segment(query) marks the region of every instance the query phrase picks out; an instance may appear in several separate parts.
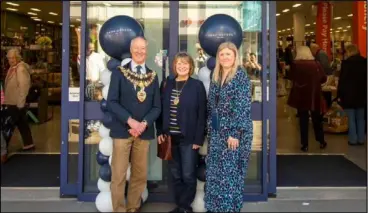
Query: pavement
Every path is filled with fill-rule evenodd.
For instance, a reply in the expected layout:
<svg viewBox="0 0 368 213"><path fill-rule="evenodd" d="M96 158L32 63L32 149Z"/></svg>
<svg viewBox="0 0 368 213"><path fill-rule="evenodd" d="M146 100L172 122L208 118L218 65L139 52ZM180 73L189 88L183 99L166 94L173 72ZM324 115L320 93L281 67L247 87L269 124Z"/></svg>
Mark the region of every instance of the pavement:
<svg viewBox="0 0 368 213"><path fill-rule="evenodd" d="M259 202L245 203L242 212L367 212L366 187L360 187L358 188L286 188L278 189L278 194L277 198L271 198L265 202ZM79 202L75 199L69 198L59 198L58 189L19 189L1 188L1 212L98 212L94 203L86 202ZM145 203L140 212L168 212L174 208L174 205L170 203Z"/></svg>

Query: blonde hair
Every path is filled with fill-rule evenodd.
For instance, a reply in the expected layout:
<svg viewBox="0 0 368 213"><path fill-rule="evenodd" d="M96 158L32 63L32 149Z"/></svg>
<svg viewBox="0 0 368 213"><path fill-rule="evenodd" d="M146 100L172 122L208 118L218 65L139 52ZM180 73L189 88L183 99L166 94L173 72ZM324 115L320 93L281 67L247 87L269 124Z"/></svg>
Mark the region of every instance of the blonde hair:
<svg viewBox="0 0 368 213"><path fill-rule="evenodd" d="M350 44L345 47L345 48L347 56L348 57L359 54L360 53L359 50L356 45L352 44Z"/></svg>
<svg viewBox="0 0 368 213"><path fill-rule="evenodd" d="M294 60L315 60L314 56L312 54L311 49L307 46L298 46L296 50L296 56Z"/></svg>
<svg viewBox="0 0 368 213"><path fill-rule="evenodd" d="M189 74L190 77L194 72L194 67L195 67L193 58L187 53L185 52L180 52L176 54L173 61L172 67L174 75L176 76L178 75L176 69L177 62L180 60L182 60L188 63L189 63L190 67Z"/></svg>
<svg viewBox="0 0 368 213"><path fill-rule="evenodd" d="M236 74L239 64L239 56L237 48L232 42L223 42L218 48L216 56L216 65L214 69L213 76L213 82L217 83L221 81L220 76L220 74L223 70L223 68L220 63L219 57L219 53L226 48L232 50L235 56L235 60L232 68L225 81L225 83L228 83Z"/></svg>

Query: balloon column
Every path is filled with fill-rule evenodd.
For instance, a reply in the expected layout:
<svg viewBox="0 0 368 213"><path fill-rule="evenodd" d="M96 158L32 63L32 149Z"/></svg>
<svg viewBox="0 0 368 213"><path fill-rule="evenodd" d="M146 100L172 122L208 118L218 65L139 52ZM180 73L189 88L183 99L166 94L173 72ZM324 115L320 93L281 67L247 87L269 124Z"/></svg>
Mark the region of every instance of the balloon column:
<svg viewBox="0 0 368 213"><path fill-rule="evenodd" d="M101 28L99 36L99 41L102 48L106 54L112 57L107 64L107 69L102 72L100 80L104 86L102 89L102 94L103 98L100 103L100 107L104 114L102 121L98 131L101 138L99 145L99 150L96 155L97 162L100 166L99 173L99 177L97 185L100 192L97 196L95 202L96 208L101 212L113 212L111 197L110 185L112 172L110 167L113 153L113 141L110 135L110 129L114 118L108 110L107 100L110 81L112 72L117 71L118 66L123 66L131 61L130 50L130 43L132 39L139 36L143 36L143 30L140 24L134 19L128 16L120 15L122 16L116 16L106 21ZM142 195L142 202L146 201L148 197L147 187ZM127 185L130 178L130 164L127 173Z"/></svg>
<svg viewBox="0 0 368 213"><path fill-rule="evenodd" d="M212 73L216 65L216 58L217 50L221 43L229 41L235 44L238 49L242 42L243 38L242 34L242 29L239 23L232 17L228 15L222 14L217 14L207 18L200 28L199 33L199 41L201 46L206 53L211 56L206 62L206 66L201 68L198 73L198 79L202 81L205 87L207 95L208 95L210 84L212 77ZM203 198L204 198L205 177L206 163L207 149L208 143L206 137L204 144L199 151L200 157L198 166L197 171L197 189L196 196L192 204L193 212L206 212Z"/></svg>

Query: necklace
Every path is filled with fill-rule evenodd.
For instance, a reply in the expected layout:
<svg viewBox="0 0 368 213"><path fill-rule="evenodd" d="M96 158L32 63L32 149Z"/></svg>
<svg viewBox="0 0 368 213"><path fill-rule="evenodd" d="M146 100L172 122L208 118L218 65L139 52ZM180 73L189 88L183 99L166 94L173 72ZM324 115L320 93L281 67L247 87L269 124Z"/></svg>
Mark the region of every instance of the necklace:
<svg viewBox="0 0 368 213"><path fill-rule="evenodd" d="M176 96L173 101L174 106L175 105L178 105L180 101L179 97L180 97L182 91L186 84L188 80L186 80L183 86L179 92L178 89L178 84L176 80L176 86L175 84L176 91L178 91Z"/></svg>

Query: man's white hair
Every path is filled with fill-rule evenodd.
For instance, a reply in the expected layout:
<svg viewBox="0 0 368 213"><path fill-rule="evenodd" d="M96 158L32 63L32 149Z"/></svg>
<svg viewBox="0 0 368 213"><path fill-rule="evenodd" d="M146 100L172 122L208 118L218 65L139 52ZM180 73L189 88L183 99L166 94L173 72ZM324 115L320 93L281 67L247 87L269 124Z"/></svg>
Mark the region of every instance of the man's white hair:
<svg viewBox="0 0 368 213"><path fill-rule="evenodd" d="M16 57L17 61L21 61L22 60L22 56L21 56L19 48L14 47L14 48L9 49L7 53L7 57L11 57L9 56L14 55Z"/></svg>
<svg viewBox="0 0 368 213"><path fill-rule="evenodd" d="M131 40L130 47L132 47L132 46L136 40L143 39L145 41L146 45L147 46L148 46L148 42L144 37L140 36L137 37Z"/></svg>
<svg viewBox="0 0 368 213"><path fill-rule="evenodd" d="M315 59L313 55L312 54L311 49L307 46L298 46L296 50L296 56L294 60L313 60Z"/></svg>

